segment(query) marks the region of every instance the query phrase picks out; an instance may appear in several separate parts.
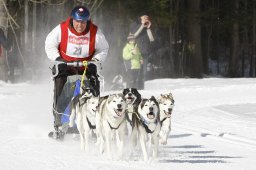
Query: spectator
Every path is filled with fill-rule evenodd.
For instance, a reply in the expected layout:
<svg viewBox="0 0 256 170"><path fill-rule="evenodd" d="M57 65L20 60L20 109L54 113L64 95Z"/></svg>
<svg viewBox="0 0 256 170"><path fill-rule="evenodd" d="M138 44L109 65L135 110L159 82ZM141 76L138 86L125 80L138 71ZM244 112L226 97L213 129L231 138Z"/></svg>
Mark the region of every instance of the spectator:
<svg viewBox="0 0 256 170"><path fill-rule="evenodd" d="M143 59L139 48L135 41L135 37L133 34L129 34L128 38L127 36L127 41L128 41L123 50L123 59L126 60L130 60L130 68L128 71L128 87L131 88L135 88L140 89L139 84L139 79L141 76L141 70L143 62Z"/></svg>
<svg viewBox="0 0 256 170"><path fill-rule="evenodd" d="M130 26L130 33L134 34L137 43L143 57L143 63L144 61L143 68L143 74L139 75L141 76L139 79L139 89L144 89L144 82L147 78L147 68L149 56L151 54L152 48L152 42L154 42L154 38L151 31L151 21L148 15L142 15L137 21L133 22Z"/></svg>
<svg viewBox="0 0 256 170"><path fill-rule="evenodd" d="M6 75L5 75L7 71L6 72L5 65L5 60L1 58L4 56L4 52L3 48L7 50L9 53L12 49L11 46L11 42L7 39L2 28L0 28L0 55L1 63L0 61L1 67L0 79L6 80Z"/></svg>

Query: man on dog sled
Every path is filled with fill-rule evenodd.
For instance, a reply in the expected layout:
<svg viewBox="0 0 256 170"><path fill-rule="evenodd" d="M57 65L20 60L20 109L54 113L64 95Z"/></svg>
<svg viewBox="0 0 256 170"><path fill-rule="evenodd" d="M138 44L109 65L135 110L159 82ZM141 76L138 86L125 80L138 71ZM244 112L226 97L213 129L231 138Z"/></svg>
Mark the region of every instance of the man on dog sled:
<svg viewBox="0 0 256 170"><path fill-rule="evenodd" d="M98 96L100 92L100 86L97 73L97 66L92 62L103 62L107 55L109 47L108 43L105 38L105 37L101 31L97 26L93 24L90 18L90 13L86 7L82 6L77 6L71 11L71 15L68 19L57 26L49 33L46 39L45 44L45 50L47 55L49 59L55 62L55 64L52 70L54 82L54 95L53 104L54 126L54 131L50 132L49 136L53 136L57 139L61 139L64 135L62 131L61 115L58 111L58 106L59 98L63 90L64 85L67 81L68 76L77 75L81 75L85 74L90 83L93 88L92 94L95 96ZM78 61L84 65L75 65L71 66L71 63L74 63Z"/></svg>

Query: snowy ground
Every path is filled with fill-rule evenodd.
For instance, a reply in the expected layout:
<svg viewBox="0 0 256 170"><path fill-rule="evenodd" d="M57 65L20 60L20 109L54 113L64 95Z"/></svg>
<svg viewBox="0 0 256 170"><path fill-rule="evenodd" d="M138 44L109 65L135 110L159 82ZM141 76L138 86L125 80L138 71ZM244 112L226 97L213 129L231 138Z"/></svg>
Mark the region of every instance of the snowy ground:
<svg viewBox="0 0 256 170"><path fill-rule="evenodd" d="M236 170L254 170L256 165L256 79L226 79L211 78L207 79L160 79L147 82L145 90L141 91L142 95L147 97L171 91L175 99L175 108L173 114L172 131L169 137L167 146L160 146L159 151L159 158L157 162L144 162L139 159L142 155L139 149L134 160L128 160L120 161L108 160L97 153L97 148L92 148L92 152L88 156L80 150L79 142L70 138L62 142L55 141L47 137L48 132L52 129L52 116L51 112L52 94L52 83L36 83L7 84L0 81L0 114L1 118L0 127L0 169L93 169L124 170L144 169L146 170L153 169L192 170L196 169L209 170L215 169Z"/></svg>

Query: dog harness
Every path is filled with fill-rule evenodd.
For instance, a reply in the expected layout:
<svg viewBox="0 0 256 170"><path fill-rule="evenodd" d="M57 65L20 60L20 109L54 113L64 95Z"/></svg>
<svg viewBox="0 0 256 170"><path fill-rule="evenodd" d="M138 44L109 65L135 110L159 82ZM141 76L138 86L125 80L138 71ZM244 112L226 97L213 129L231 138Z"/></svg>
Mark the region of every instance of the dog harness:
<svg viewBox="0 0 256 170"><path fill-rule="evenodd" d="M137 117L137 118L141 123L145 129L147 133L152 133L156 130L154 129L153 131L149 129L148 125L146 124L149 124L145 121L146 120L141 117L136 113L135 113ZM158 122L156 118L156 121L153 123L157 125Z"/></svg>
<svg viewBox="0 0 256 170"><path fill-rule="evenodd" d="M143 121L142 124L145 129L147 133L152 133L156 130L154 129L153 131L149 129L145 121ZM157 119L154 123L157 125Z"/></svg>
<svg viewBox="0 0 256 170"><path fill-rule="evenodd" d="M129 122L132 127L133 123L131 119L129 118L128 113L137 114L134 110L137 110L139 108L134 105L135 101L130 105L128 105L128 109L127 107L125 115L127 121Z"/></svg>
<svg viewBox="0 0 256 170"><path fill-rule="evenodd" d="M92 129L96 129L96 125L92 125L87 116L86 115L87 122L91 130Z"/></svg>
<svg viewBox="0 0 256 170"><path fill-rule="evenodd" d="M116 131L118 129L125 119L124 120L120 122L120 123L117 127L113 127L109 122L110 121L107 121L109 125L109 126L111 129L111 130L115 129Z"/></svg>
<svg viewBox="0 0 256 170"><path fill-rule="evenodd" d="M161 127L163 123L167 118L166 116L164 119L160 121L160 122Z"/></svg>

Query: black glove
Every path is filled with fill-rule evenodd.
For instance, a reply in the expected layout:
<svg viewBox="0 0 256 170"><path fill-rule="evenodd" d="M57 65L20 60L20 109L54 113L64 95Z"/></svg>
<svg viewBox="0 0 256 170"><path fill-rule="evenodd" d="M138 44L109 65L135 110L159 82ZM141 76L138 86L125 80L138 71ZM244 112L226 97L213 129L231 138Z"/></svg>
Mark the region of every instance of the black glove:
<svg viewBox="0 0 256 170"><path fill-rule="evenodd" d="M62 58L61 57L58 57L54 60L59 62L56 62L56 65L53 66L52 70L52 74L55 75L56 73L56 66L58 66L58 75L61 73L65 72L67 69L67 65L66 61Z"/></svg>
<svg viewBox="0 0 256 170"><path fill-rule="evenodd" d="M87 71L90 77L91 74L92 75L96 76L97 74L97 66L95 64L91 63L90 64L89 63L87 67Z"/></svg>

